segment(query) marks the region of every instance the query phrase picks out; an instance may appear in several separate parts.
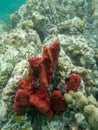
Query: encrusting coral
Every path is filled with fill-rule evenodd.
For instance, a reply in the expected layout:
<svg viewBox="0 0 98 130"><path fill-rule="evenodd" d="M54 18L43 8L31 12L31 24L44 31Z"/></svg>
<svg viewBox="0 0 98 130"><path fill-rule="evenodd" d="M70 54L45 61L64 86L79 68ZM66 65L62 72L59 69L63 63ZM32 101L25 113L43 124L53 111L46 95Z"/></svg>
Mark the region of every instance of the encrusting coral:
<svg viewBox="0 0 98 130"><path fill-rule="evenodd" d="M29 58L28 60L30 64L30 76L26 79L21 79L18 83L19 88L17 91L14 104L14 111L19 114L20 114L29 106L35 106L40 111L43 113L47 113L50 118L51 118L55 115L59 115L61 112L65 110L67 106L63 96L59 90L54 90L52 94L51 98L49 98L48 87L49 89L49 84L53 79L54 68L57 62L59 54L60 48L60 43L58 40L54 42L54 44L49 47L44 47L43 55L44 56L40 58L34 57ZM36 89L36 80L39 79L39 87L40 88ZM58 106L58 101L59 103L60 106Z"/></svg>

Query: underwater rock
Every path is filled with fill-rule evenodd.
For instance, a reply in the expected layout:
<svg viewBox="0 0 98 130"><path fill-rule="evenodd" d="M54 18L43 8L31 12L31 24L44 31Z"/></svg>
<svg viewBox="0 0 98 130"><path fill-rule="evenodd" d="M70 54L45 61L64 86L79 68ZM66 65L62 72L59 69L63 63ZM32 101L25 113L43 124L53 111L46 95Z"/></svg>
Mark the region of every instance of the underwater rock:
<svg viewBox="0 0 98 130"><path fill-rule="evenodd" d="M17 13L13 14L12 15L11 13L10 18L12 25L13 28L16 27L18 21L19 23L20 19L20 15Z"/></svg>
<svg viewBox="0 0 98 130"><path fill-rule="evenodd" d="M27 31L30 29L34 28L34 23L30 20L27 20L23 21L22 25L22 29L25 29Z"/></svg>
<svg viewBox="0 0 98 130"><path fill-rule="evenodd" d="M1 56L0 59L0 89L1 89L5 86L9 79L12 73L14 66L15 62L14 59L17 55L18 51L17 53L17 50L12 47L10 47L6 50L5 51L5 55L1 54L0 55Z"/></svg>
<svg viewBox="0 0 98 130"><path fill-rule="evenodd" d="M8 110L6 103L2 100L0 100L0 122L2 119L2 121L7 118L4 117L7 115L7 108Z"/></svg>
<svg viewBox="0 0 98 130"><path fill-rule="evenodd" d="M2 21L0 23L0 34L1 34L5 31L6 32L8 28L6 24Z"/></svg>
<svg viewBox="0 0 98 130"><path fill-rule="evenodd" d="M12 76L8 81L6 85L3 89L2 96L2 98L6 100L6 98L7 98L14 93L15 93L15 92L17 88L17 84L20 78L23 78L27 76L28 75L28 71L27 71L29 66L27 61L25 60L24 60L19 63L17 63L13 70L12 75Z"/></svg>
<svg viewBox="0 0 98 130"><path fill-rule="evenodd" d="M83 31L85 27L84 21L83 21L79 18L77 17L72 18L74 19L64 20L66 21L59 23L57 26L57 30L58 28L59 33L68 34L68 33L72 34L76 34L80 32L84 32Z"/></svg>
<svg viewBox="0 0 98 130"><path fill-rule="evenodd" d="M95 54L96 65L98 66L98 49L96 49L94 50Z"/></svg>
<svg viewBox="0 0 98 130"><path fill-rule="evenodd" d="M92 0L91 7L92 12L93 24L93 29L95 26L94 32L95 30L95 34L97 30L98 33L97 26L98 28L98 19L97 21L98 13L98 5L97 7L98 1L94 0L93 2Z"/></svg>

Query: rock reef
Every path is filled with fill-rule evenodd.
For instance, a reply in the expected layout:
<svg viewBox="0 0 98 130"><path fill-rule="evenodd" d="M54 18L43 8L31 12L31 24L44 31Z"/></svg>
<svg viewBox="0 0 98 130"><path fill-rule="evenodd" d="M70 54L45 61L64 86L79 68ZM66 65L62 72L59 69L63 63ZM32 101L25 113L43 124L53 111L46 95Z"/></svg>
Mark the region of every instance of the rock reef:
<svg viewBox="0 0 98 130"><path fill-rule="evenodd" d="M96 0L77 0L79 1L74 0L70 1L66 0L27 0L26 4L22 5L20 9L16 12L10 16L11 22L11 27L3 30L3 25L1 25L0 38L0 129L3 130L21 130L65 130L97 130L98 124L98 28L98 18L97 20L98 12L98 6L94 3L98 3ZM52 78L51 82L49 82L48 95L49 100L51 100L52 108L54 115L52 119L50 120L47 115L47 112L43 114L43 110L37 111L40 106L34 107L36 104L33 99L39 97L33 95L31 100L27 99L30 97L22 90L18 92L22 94L24 101L22 105L26 106L30 100L33 105L27 108L25 112L18 114L13 110L14 105L15 97L17 98L17 92L19 85L19 79L27 79L31 68L36 69L36 66L34 66L34 58L32 65L30 57L37 57L39 60L42 55L43 49L47 46L49 47L57 38L60 42L60 49L59 56L55 63L55 69L53 65L53 69L52 74L49 78L48 72L50 74L49 67L45 67L47 74L47 81ZM43 74L41 78L37 77L35 81L36 94L38 90L40 85L39 84L44 76ZM63 101L66 101L67 107L64 106ZM43 100L41 96L39 101L39 102ZM45 61L47 66L49 64ZM50 52L49 55L48 56L51 56Z"/></svg>

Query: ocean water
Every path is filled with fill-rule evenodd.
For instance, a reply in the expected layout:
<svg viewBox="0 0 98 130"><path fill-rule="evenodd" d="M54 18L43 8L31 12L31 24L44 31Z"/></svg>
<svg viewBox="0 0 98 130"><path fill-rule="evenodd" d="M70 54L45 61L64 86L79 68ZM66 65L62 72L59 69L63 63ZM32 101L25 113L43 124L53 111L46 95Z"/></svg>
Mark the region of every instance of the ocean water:
<svg viewBox="0 0 98 130"><path fill-rule="evenodd" d="M16 11L20 8L20 6L26 2L26 0L9 0L3 1L5 0L0 0L0 21L3 21L7 23L10 23L10 17L9 19L10 14L14 13Z"/></svg>

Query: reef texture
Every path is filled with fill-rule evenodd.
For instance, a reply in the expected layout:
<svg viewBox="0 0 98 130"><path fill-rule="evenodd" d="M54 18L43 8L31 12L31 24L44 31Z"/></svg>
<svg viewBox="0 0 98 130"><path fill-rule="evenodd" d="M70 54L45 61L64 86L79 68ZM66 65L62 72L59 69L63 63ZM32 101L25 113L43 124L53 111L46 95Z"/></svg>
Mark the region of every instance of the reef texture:
<svg viewBox="0 0 98 130"><path fill-rule="evenodd" d="M11 26L7 27L1 23L0 26L0 81L0 129L3 130L71 130L97 130L98 126L98 59L98 4L97 0L71 0L73 1L65 0L27 0L26 4L25 4L16 12L10 16L11 22Z"/></svg>

